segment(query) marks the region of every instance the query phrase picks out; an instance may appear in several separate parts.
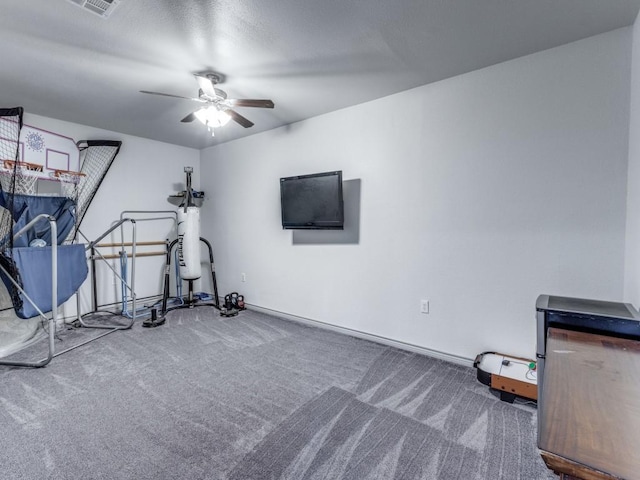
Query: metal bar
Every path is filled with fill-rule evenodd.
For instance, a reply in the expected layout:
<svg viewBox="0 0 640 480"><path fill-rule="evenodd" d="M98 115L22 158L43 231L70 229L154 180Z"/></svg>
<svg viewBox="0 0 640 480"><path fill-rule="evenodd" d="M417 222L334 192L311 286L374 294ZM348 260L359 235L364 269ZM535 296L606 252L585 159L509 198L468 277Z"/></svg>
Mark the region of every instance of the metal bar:
<svg viewBox="0 0 640 480"><path fill-rule="evenodd" d="M132 242L123 242L121 243L111 243L97 244L93 247L113 247L128 246L132 246ZM140 246L164 245L168 242L164 241L150 241L138 242L137 245Z"/></svg>
<svg viewBox="0 0 640 480"><path fill-rule="evenodd" d="M52 246L51 250L52 254L52 317L54 324L54 331L55 329L55 323L57 319L58 308L57 289L58 278L57 275L58 266L57 259L57 225L53 216L49 216L49 220L51 231ZM50 352L49 355L49 362L53 357L55 349L54 340L54 336L50 334L49 341Z"/></svg>
<svg viewBox="0 0 640 480"><path fill-rule="evenodd" d="M16 233L14 235L13 240L16 240L33 227L37 223L41 220L46 219L52 226L52 220L55 224L55 218L47 214L40 214L28 223ZM57 238L56 241L57 244Z"/></svg>
<svg viewBox="0 0 640 480"><path fill-rule="evenodd" d="M164 216L159 217L141 218L136 218L137 221L152 221L165 219L172 220L176 229L177 227L177 212L173 211L159 210L161 211L137 210L126 210L121 212L120 217L121 221L124 218L125 214L151 214L155 215L164 214L169 214ZM124 232L121 227L121 239L124 243ZM126 218L132 218L130 215Z"/></svg>
<svg viewBox="0 0 640 480"><path fill-rule="evenodd" d="M174 246L178 243L178 239L175 239L167 246L165 270L164 280L163 297L161 314L164 315L167 311L167 302L169 294L170 273L171 257L171 252Z"/></svg>
<svg viewBox="0 0 640 480"><path fill-rule="evenodd" d="M168 214L167 216L150 218L136 219L139 221L155 220L164 219L177 219L177 212L173 210L160 210L156 211L148 210L125 210L121 212L120 218L122 219L125 214Z"/></svg>
<svg viewBox="0 0 640 480"><path fill-rule="evenodd" d="M140 257L161 256L165 256L165 252L157 251L153 252L147 252L139 253L135 256ZM108 259L112 259L121 258L121 255L117 254L109 254L101 256L101 258L108 260ZM132 254L128 253L126 257L131 258Z"/></svg>
<svg viewBox="0 0 640 480"><path fill-rule="evenodd" d="M78 322L81 318L80 312L81 310L81 306L80 299L79 290L75 292L76 302L76 320L78 320Z"/></svg>
<svg viewBox="0 0 640 480"><path fill-rule="evenodd" d="M99 244L99 242L112 232L123 224L128 221L133 222L135 222L135 220L130 218L124 218L117 222L111 227L106 231L97 239L89 243L86 249L88 250L92 247L94 247Z"/></svg>
<svg viewBox="0 0 640 480"><path fill-rule="evenodd" d="M105 332L101 333L90 339L86 340L66 349L61 351L54 354L54 358L77 348L85 345L96 340L112 333L121 329L117 328L113 328Z"/></svg>
<svg viewBox="0 0 640 480"><path fill-rule="evenodd" d="M208 249L210 266L211 270L212 283L214 298L215 307L220 308L218 290L216 278L215 267L212 247L210 243L206 238L200 237L200 241L205 243Z"/></svg>
<svg viewBox="0 0 640 480"><path fill-rule="evenodd" d="M136 318L137 314L136 304L137 300L137 296L135 292L135 274L136 252L136 247L137 225L135 219L132 222L132 251L131 256L132 260L131 267L131 285L132 307L133 312L131 321L132 325Z"/></svg>
<svg viewBox="0 0 640 480"><path fill-rule="evenodd" d="M126 330L131 328L133 324L133 320L129 318L130 321L126 324L122 325L105 325L88 323L82 319L79 321L82 326L88 328L103 329L122 330ZM92 312L95 313L97 312Z"/></svg>
<svg viewBox="0 0 640 480"><path fill-rule="evenodd" d="M96 267L95 256L96 250L92 246L91 251L91 266L92 272L91 270L92 290L92 310L95 311L97 310L98 301L97 300L97 288ZM77 311L80 312L80 310Z"/></svg>

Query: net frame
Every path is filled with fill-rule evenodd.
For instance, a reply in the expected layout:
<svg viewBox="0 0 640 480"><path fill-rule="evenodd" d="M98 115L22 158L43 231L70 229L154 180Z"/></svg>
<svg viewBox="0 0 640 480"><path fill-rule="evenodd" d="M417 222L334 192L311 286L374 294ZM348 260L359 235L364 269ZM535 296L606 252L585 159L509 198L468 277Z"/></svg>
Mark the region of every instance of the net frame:
<svg viewBox="0 0 640 480"><path fill-rule="evenodd" d="M2 209L0 216L0 252L4 251L8 248L12 250L13 246L13 237L12 232L14 223L12 214L13 210L13 193L15 192L17 167L20 159L20 134L23 124L23 117L24 111L23 107L15 107L11 108L0 108L0 117L3 121L0 124L0 160L12 162L11 176L5 185L0 184L0 193L4 195L6 193L12 194L6 197L7 201L6 208Z"/></svg>

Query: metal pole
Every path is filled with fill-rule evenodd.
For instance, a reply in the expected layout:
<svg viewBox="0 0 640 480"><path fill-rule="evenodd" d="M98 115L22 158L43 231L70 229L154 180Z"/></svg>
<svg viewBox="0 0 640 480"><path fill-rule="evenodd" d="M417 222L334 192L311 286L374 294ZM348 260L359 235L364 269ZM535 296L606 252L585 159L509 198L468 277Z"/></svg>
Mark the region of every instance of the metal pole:
<svg viewBox="0 0 640 480"><path fill-rule="evenodd" d="M51 230L52 274L52 327L55 334L55 328L56 328L58 308L58 291L57 286L58 280L57 269L58 271L57 256L57 225L54 217L49 216L49 221ZM49 355L49 360L53 357L55 346L54 344L55 336L50 334L49 341L50 352Z"/></svg>
<svg viewBox="0 0 640 480"><path fill-rule="evenodd" d="M96 251L94 246L91 246L91 271L92 277L91 275L92 287L92 312L96 312L98 303L97 302L97 287L96 268L96 264L95 257Z"/></svg>
<svg viewBox="0 0 640 480"><path fill-rule="evenodd" d="M136 244L137 226L135 220L131 220L132 226L132 254L131 283L132 309L133 310L132 317L132 323L134 322L137 314L136 307L136 299L137 297L135 289L135 275L136 253Z"/></svg>

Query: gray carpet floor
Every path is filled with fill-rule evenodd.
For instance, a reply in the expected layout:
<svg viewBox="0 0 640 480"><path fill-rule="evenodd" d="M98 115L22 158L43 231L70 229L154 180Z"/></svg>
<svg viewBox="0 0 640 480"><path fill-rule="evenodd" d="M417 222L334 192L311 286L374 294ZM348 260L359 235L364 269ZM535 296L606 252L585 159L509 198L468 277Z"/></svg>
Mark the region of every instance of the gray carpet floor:
<svg viewBox="0 0 640 480"><path fill-rule="evenodd" d="M147 330L136 324L132 330L115 333L58 357L43 369L0 368L0 479L104 479L327 480L510 479L530 480L555 478L542 462L536 447L536 408L502 402L476 380L473 369L251 311L232 318L221 318L213 308L171 311L165 326ZM57 346L61 350L94 330L63 331Z"/></svg>

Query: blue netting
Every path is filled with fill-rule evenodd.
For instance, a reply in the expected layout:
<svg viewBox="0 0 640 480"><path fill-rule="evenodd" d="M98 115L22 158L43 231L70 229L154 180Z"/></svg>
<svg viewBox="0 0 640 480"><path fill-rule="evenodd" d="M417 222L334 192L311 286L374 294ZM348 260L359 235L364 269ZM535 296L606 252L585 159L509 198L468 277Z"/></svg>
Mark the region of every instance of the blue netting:
<svg viewBox="0 0 640 480"><path fill-rule="evenodd" d="M8 250L0 254L0 263L11 276L22 288L24 292L19 291L16 287L4 273L0 270L0 277L11 294L16 316L26 319L34 317L39 314L37 310L27 297L44 313L52 311L52 253L51 246L44 247L13 247L10 256ZM59 267L57 273L57 304L60 305L67 301L78 289L87 277L88 269L85 254L85 247L81 244L72 244L57 246L57 258Z"/></svg>
<svg viewBox="0 0 640 480"><path fill-rule="evenodd" d="M7 192L0 192L0 206L10 211L14 224L11 236L39 215L44 213L54 217L57 224L57 236L56 243L61 244L75 225L75 202L71 199L66 197L52 196L12 195ZM49 223L45 220L41 220L38 224L13 242L14 247L28 247L34 239L41 239L48 245L52 244L50 228Z"/></svg>

